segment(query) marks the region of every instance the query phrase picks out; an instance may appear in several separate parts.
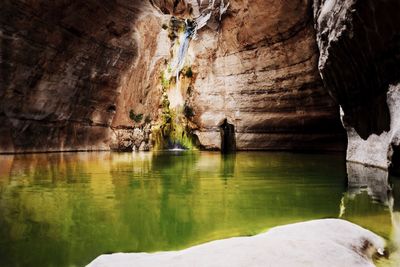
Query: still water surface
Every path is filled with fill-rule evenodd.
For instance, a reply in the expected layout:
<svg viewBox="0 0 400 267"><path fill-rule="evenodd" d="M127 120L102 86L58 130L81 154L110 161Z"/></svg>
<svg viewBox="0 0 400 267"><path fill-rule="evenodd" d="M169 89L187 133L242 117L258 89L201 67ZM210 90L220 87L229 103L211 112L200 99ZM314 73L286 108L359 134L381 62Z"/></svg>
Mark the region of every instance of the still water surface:
<svg viewBox="0 0 400 267"><path fill-rule="evenodd" d="M102 253L175 250L212 240L241 235L253 235L278 225L313 219L339 216L359 224L389 239L393 237L393 211L388 205L372 199L366 190L355 193L347 191L346 166L342 154L301 154L252 152L223 156L218 153L199 152L122 153L87 153L34 154L26 155L0 156L0 266L83 266Z"/></svg>

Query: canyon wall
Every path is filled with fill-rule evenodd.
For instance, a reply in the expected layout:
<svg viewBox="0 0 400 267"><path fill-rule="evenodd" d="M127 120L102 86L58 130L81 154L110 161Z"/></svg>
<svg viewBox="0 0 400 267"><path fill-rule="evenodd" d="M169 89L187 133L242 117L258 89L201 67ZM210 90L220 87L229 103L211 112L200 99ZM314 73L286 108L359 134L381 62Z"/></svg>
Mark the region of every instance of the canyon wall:
<svg viewBox="0 0 400 267"><path fill-rule="evenodd" d="M133 34L136 19L146 6L140 1L123 0L107 1L88 0L83 2L71 1L48 1L40 0L18 1L4 0L0 4L0 152L88 150L109 149L110 126L116 110L116 99L124 83L125 75L129 72L137 57L138 51Z"/></svg>
<svg viewBox="0 0 400 267"><path fill-rule="evenodd" d="M163 89L161 74L168 67L173 43L169 35L172 14L179 19L192 17L206 7L195 1L88 1L81 3L70 1L7 1L0 2L0 40L0 152L85 150L138 148L151 149L151 129L156 126L162 113ZM220 126L225 120L234 127L237 148L244 150L270 149L341 150L344 144L337 106L323 87L317 68L318 54L313 26L311 2L305 0L290 4L283 1L242 1L234 0L220 20L213 17L207 26L199 30L195 39L190 41L187 63L192 73L191 78L182 78L182 95L190 106L189 130L197 139L197 145L207 149L219 149L221 144ZM139 115L144 118L137 122L132 119Z"/></svg>
<svg viewBox="0 0 400 267"><path fill-rule="evenodd" d="M314 6L315 26L317 31L317 39L320 51L319 68L325 86L340 105L343 111L343 122L348 134L347 160L387 169L391 162L393 152L399 144L400 126L398 122L400 101L400 87L396 84L400 83L400 18L398 14L400 7L400 2L396 0L370 0L366 1L354 0L314 0Z"/></svg>
<svg viewBox="0 0 400 267"><path fill-rule="evenodd" d="M323 87L317 71L318 54L312 22L310 1L257 1L231 1L230 13L224 19L218 36L214 36L212 31L204 32L204 42L194 43L194 49L199 55L195 70L199 75L194 86L197 94L195 100L197 114L196 121L200 128L199 133L200 139L207 143L217 139L218 131L216 127L225 118L236 127L237 149L340 149L342 142L340 138L341 127L337 121L337 107Z"/></svg>
<svg viewBox="0 0 400 267"><path fill-rule="evenodd" d="M284 149L313 150L343 150L344 144L341 126L338 119L338 108L323 86L317 68L318 56L310 1L299 1L295 3L288 3L284 1L230 1L229 9L223 16L220 23L217 17L205 27L199 30L195 39L191 40L188 51L188 65L194 74L187 87L191 92L189 97L185 88L180 88L193 110L193 115L190 119L190 126L202 146L207 149L220 149L221 141L220 127L226 119L235 129L236 145L239 150ZM160 33L157 38L151 38L154 43L143 41L143 45L158 56L152 57L151 64L139 65L137 73L142 70L153 79L157 71L149 70L149 66L160 67L159 72L168 67L166 62L163 67L161 54L168 60L168 49L172 46L165 30ZM144 93L150 90L144 90L141 97L134 99L135 91L127 90L123 99L124 105L118 105L122 112L113 122L121 127L123 123L122 117L126 118L129 108L122 108L128 104L138 107L137 113L151 113L152 107L146 111L147 104L151 101ZM163 25L167 25L171 14L182 19L191 17L186 10L194 7L190 4L174 3L170 1L152 1L154 6L164 14L161 18ZM153 90L146 78L138 80ZM154 28L152 34L158 31Z"/></svg>

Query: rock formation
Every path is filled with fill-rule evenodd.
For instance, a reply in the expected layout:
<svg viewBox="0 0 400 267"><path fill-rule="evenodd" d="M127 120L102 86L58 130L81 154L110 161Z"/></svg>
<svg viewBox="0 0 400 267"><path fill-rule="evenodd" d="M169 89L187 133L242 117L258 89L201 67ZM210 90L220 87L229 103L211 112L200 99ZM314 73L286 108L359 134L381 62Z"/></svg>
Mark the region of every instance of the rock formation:
<svg viewBox="0 0 400 267"><path fill-rule="evenodd" d="M399 127L397 121L400 114L398 110L400 103L398 95L400 87L395 85L400 81L400 18L398 14L400 7L400 2L396 0L369 0L365 1L355 0L314 0L314 6L315 26L317 31L317 40L320 51L319 68L325 86L341 106L343 110L343 121L348 133L348 141L347 160L387 169L391 160L393 147L399 145L398 134Z"/></svg>
<svg viewBox="0 0 400 267"><path fill-rule="evenodd" d="M276 1L271 5L262 1L257 1L250 3L239 1L230 1L230 6L227 14L223 15L222 22L217 23L218 18L212 18L208 25L197 32L197 37L189 42L186 63L192 73L190 79L181 77L179 91L172 85L173 92L168 101L177 102L172 99L178 94L189 106L191 113L189 127L199 140L200 145L208 149L220 149L221 143L220 125L226 120L235 127L237 149L340 149L344 143L341 137L341 128L337 120L337 107L323 88L317 69L318 53L313 29L310 3L291 5ZM173 44L168 36L171 29L171 14L178 19L193 18L185 8L192 8L184 0L173 6L173 1L151 1L160 13L160 30L153 29L155 37L147 38L145 33L138 33L142 35L140 46L150 48L143 61L133 72L131 88L143 88L139 90L130 90L127 86L122 92L113 126L122 128L129 122L126 115L132 106L137 107L136 113L148 113L155 110L164 82L160 81L159 74L173 65L174 59L170 59L170 51ZM204 2L194 14L200 14L207 6ZM161 31L162 26L170 28ZM257 23L263 17L263 23ZM138 73L143 76L136 78Z"/></svg>
<svg viewBox="0 0 400 267"><path fill-rule="evenodd" d="M0 152L80 150L109 149L110 135L110 126L117 108L116 102L119 92L125 83L125 79L135 62L138 52L137 45L133 35L136 21L140 13L147 7L140 1L104 1L90 0L85 2L67 1L43 1L39 0L21 1L13 1L5 0L0 3L0 127Z"/></svg>
<svg viewBox="0 0 400 267"><path fill-rule="evenodd" d="M311 3L307 2L289 3L278 1L271 3L263 1L244 2L240 1L231 1L229 11L218 29L208 27L200 32L198 38L190 44L189 53L193 58L191 66L196 78L193 83L194 122L198 129L196 133L202 145L208 148L220 148L220 135L218 126L226 119L236 128L237 149L336 149L341 142L340 135L341 126L337 124L336 117L337 108L324 89L317 71L318 52L315 43L315 35L312 24ZM263 23L258 22L262 19Z"/></svg>
<svg viewBox="0 0 400 267"><path fill-rule="evenodd" d="M131 266L158 266L162 267L173 266L177 267L184 266L230 266L234 267L245 266L271 266L290 267L295 266L299 267L308 266L343 267L347 266L362 267L370 267L375 266L372 261L372 256L378 254L383 255L385 243L384 239L361 227L346 221L337 219L324 219L292 224L273 228L265 233L250 237L239 237L216 241L196 246L185 250L173 252L161 252L152 254L144 253L119 253L108 255L101 255L87 266L91 267L116 266L120 267Z"/></svg>
<svg viewBox="0 0 400 267"><path fill-rule="evenodd" d="M148 128L162 130L164 135L167 127L161 128L163 119L170 115L163 106L167 99L172 107L174 96L182 97L184 104L172 130L165 134L170 137L182 135L191 142L208 149L219 149L221 145L220 125L225 121L234 126L237 148L242 150L271 149L336 150L342 148L343 142L337 107L323 87L317 68L318 53L313 26L311 1L301 1L294 4L283 1L245 1L231 0L227 10L227 2L213 1L217 12L212 12L203 28L199 29L188 46L184 74L170 80L176 90L164 90L162 75L168 68L178 42L169 36L172 16L181 21L207 15L208 1L185 0L175 1L128 1L124 0L75 2L18 1L5 0L0 3L1 56L0 69L0 152L7 152L117 149L124 150L150 148L159 135L150 133ZM184 122L180 130L174 128Z"/></svg>

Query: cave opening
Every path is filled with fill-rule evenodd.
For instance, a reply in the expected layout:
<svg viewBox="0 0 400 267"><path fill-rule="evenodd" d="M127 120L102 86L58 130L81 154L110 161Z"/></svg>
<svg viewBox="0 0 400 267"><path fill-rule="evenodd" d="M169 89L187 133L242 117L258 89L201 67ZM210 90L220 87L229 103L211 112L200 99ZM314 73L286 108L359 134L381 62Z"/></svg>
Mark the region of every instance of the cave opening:
<svg viewBox="0 0 400 267"><path fill-rule="evenodd" d="M392 147L393 151L391 163L389 170L389 173L394 176L400 177L400 145L393 145Z"/></svg>
<svg viewBox="0 0 400 267"><path fill-rule="evenodd" d="M229 124L227 119L223 119L225 120L220 124L221 142L221 153L228 154L228 153L232 153L236 151L235 129L235 128L233 124Z"/></svg>

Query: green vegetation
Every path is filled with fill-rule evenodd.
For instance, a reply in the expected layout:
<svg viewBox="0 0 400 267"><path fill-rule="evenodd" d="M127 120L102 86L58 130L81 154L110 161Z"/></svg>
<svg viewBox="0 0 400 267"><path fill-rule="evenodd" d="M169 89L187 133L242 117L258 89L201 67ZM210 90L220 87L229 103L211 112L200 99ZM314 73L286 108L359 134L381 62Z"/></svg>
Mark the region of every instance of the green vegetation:
<svg viewBox="0 0 400 267"><path fill-rule="evenodd" d="M187 127L187 120L183 113L185 109L170 109L170 102L167 93L164 91L162 98L161 107L162 105L162 114L158 125L152 129L153 137L153 145L155 150L160 150L170 148L176 145L180 146L187 149L194 149L193 135ZM188 111L188 115L194 112L190 108L186 108L190 111Z"/></svg>
<svg viewBox="0 0 400 267"><path fill-rule="evenodd" d="M168 109L163 112L160 125L153 129L154 142L154 146L155 150L160 150L170 148L177 145L190 150L195 149L192 135L190 131L186 126L186 119L182 115L178 115L175 110Z"/></svg>
<svg viewBox="0 0 400 267"><path fill-rule="evenodd" d="M143 114L135 114L133 110L130 110L129 115L130 119L135 122L137 123L141 122L143 118Z"/></svg>
<svg viewBox="0 0 400 267"><path fill-rule="evenodd" d="M185 76L189 78L192 78L193 77L193 73L191 67L188 67L185 72Z"/></svg>
<svg viewBox="0 0 400 267"><path fill-rule="evenodd" d="M164 22L164 24L162 24L162 29L166 30L167 28L168 30L168 24L167 26Z"/></svg>
<svg viewBox="0 0 400 267"><path fill-rule="evenodd" d="M184 113L185 117L189 118L194 116L195 115L192 107L191 107L186 103L185 102L184 109Z"/></svg>
<svg viewBox="0 0 400 267"><path fill-rule="evenodd" d="M172 17L169 22L168 29L168 37L169 37L171 41L173 41L178 37L179 33L185 31L185 29L186 25L184 20L183 19L179 19L175 17Z"/></svg>
<svg viewBox="0 0 400 267"><path fill-rule="evenodd" d="M170 102L168 98L168 92L171 87L177 85L176 76L172 74L173 70L170 63L167 59L165 62L165 69L160 74L160 82L162 89L161 109L162 113L158 121L158 125L152 127L153 146L154 150L162 150L178 146L188 149L194 149L194 136L188 126L188 119L194 116L193 108L185 104L185 107L170 108ZM179 40L176 38L185 31L186 24L183 20L172 17L169 23L168 28L169 37L173 42L174 47L171 50L171 61L174 57L174 48L179 45ZM181 74L190 79L193 77L193 72L190 66L182 70ZM191 91L191 88L187 90Z"/></svg>
<svg viewBox="0 0 400 267"><path fill-rule="evenodd" d="M161 84L164 92L165 91L170 87L170 80L166 78L163 72L162 72L160 77L161 81Z"/></svg>

